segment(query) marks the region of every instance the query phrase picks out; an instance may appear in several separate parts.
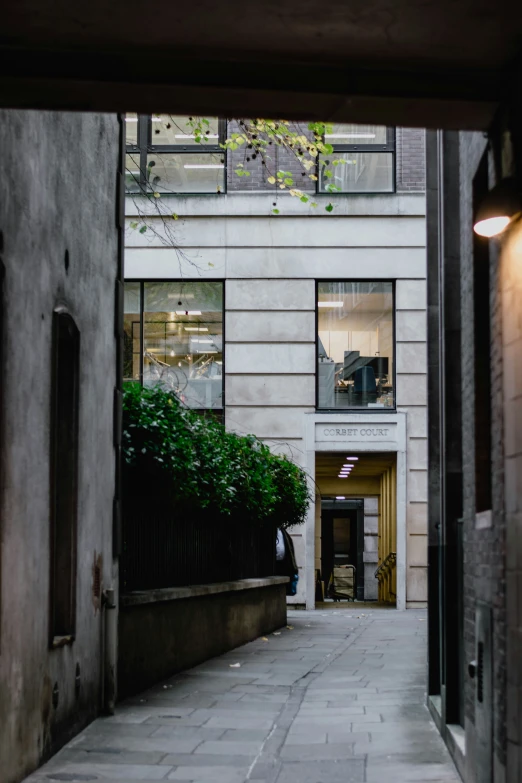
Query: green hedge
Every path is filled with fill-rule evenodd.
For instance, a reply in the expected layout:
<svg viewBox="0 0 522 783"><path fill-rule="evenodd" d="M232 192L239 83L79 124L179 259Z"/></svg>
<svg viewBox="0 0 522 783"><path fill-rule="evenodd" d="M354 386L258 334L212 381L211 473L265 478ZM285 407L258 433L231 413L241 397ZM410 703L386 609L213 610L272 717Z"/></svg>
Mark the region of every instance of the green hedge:
<svg viewBox="0 0 522 783"><path fill-rule="evenodd" d="M304 522L310 498L304 471L284 456L275 455L253 435L242 436L226 431L223 425L210 417L206 417L182 406L175 395L158 388L143 388L133 382L125 386L123 400L123 451L126 486L139 492L168 498L181 513L210 514L220 518L240 520L245 524L286 528Z"/></svg>

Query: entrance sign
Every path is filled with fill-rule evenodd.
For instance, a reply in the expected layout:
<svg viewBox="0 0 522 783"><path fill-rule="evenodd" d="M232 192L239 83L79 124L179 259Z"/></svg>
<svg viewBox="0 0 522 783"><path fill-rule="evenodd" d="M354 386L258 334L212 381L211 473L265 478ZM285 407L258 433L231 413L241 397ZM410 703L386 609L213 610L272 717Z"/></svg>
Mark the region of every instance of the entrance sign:
<svg viewBox="0 0 522 783"><path fill-rule="evenodd" d="M315 424L315 442L334 442L338 441L347 442L381 442L390 444L396 442L397 438L397 422L391 422L384 424L380 423L346 424L337 426L320 424Z"/></svg>

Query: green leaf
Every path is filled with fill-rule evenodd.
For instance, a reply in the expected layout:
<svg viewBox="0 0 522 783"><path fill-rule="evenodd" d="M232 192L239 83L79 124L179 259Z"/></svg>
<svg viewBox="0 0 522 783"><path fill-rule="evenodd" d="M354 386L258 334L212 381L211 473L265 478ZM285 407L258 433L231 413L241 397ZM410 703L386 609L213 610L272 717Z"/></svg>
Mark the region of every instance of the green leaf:
<svg viewBox="0 0 522 783"><path fill-rule="evenodd" d="M334 208L332 204L330 202L329 204L325 206L325 210L330 213L332 212Z"/></svg>
<svg viewBox="0 0 522 783"><path fill-rule="evenodd" d="M301 202L306 203L310 200L309 199L308 197L303 195L300 199Z"/></svg>
<svg viewBox="0 0 522 783"><path fill-rule="evenodd" d="M139 230L140 235L141 234L143 234L147 231L147 227L146 226L142 226Z"/></svg>
<svg viewBox="0 0 522 783"><path fill-rule="evenodd" d="M276 215L279 215L280 213L279 209L272 209L272 213Z"/></svg>
<svg viewBox="0 0 522 783"><path fill-rule="evenodd" d="M136 222L131 222L130 224L130 228L133 229L137 229L138 225L138 223Z"/></svg>

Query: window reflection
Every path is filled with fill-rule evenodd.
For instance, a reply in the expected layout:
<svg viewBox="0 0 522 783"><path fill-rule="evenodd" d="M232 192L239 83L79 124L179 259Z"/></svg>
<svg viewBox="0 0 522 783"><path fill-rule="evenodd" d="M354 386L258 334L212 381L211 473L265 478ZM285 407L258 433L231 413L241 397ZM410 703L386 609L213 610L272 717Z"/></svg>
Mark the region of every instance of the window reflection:
<svg viewBox="0 0 522 783"><path fill-rule="evenodd" d="M149 190L161 193L206 193L213 194L224 191L225 175L225 164L224 155L220 153L169 153L163 152L159 154L148 154L147 159L147 178Z"/></svg>
<svg viewBox="0 0 522 783"><path fill-rule="evenodd" d="M318 284L318 407L330 409L341 408L389 408L394 406L393 369L394 344L393 323L393 284L385 282L327 282Z"/></svg>
<svg viewBox="0 0 522 783"><path fill-rule="evenodd" d="M143 385L160 384L178 395L181 401L189 407L210 409L222 407L223 351L223 291L221 283L145 283L144 288L144 310Z"/></svg>
<svg viewBox="0 0 522 783"><path fill-rule="evenodd" d="M331 155L319 155L319 188L320 192L367 193L393 192L393 153L363 153L351 152L335 152Z"/></svg>

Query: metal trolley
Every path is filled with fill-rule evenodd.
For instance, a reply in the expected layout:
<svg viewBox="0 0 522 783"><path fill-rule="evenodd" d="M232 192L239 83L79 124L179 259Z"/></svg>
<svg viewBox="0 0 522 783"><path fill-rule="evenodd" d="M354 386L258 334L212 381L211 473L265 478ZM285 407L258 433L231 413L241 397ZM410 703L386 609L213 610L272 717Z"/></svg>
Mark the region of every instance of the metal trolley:
<svg viewBox="0 0 522 783"><path fill-rule="evenodd" d="M341 566L335 566L331 575L327 591L328 596L336 601L345 600L355 601L355 591L356 583L355 576L356 570L354 565L343 565Z"/></svg>

